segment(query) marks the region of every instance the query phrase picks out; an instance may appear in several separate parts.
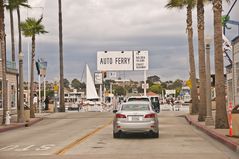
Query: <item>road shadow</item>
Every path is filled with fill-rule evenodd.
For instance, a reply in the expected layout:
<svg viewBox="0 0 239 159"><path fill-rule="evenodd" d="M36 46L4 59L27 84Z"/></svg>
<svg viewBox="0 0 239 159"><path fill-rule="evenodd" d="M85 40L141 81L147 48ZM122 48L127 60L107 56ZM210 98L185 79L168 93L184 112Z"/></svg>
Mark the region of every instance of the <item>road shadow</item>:
<svg viewBox="0 0 239 159"><path fill-rule="evenodd" d="M136 140L141 139L139 140L150 139L155 139L157 138L153 138L151 134L141 133L131 133L129 134L123 133L121 134L119 139L131 139Z"/></svg>

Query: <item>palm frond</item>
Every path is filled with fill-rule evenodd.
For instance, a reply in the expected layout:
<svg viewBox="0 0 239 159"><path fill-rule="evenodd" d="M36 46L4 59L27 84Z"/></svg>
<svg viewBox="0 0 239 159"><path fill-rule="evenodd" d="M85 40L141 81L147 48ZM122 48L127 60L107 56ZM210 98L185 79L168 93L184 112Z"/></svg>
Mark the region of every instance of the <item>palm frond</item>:
<svg viewBox="0 0 239 159"><path fill-rule="evenodd" d="M29 37L35 36L37 33L37 35L42 34L48 33L45 29L43 25L41 24L43 17L42 15L37 21L35 18L27 18L25 22L23 22L20 24L21 28L22 31L24 36Z"/></svg>
<svg viewBox="0 0 239 159"><path fill-rule="evenodd" d="M169 0L168 4L165 5L166 8L177 8L181 9L187 6L191 6L189 7L194 8L196 5L196 1L198 0Z"/></svg>

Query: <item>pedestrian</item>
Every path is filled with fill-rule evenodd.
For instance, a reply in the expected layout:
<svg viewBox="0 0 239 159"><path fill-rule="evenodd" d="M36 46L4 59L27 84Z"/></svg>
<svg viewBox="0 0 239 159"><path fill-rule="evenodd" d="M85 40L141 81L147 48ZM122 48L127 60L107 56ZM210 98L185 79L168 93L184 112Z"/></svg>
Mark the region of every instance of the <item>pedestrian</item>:
<svg viewBox="0 0 239 159"><path fill-rule="evenodd" d="M172 111L174 111L174 101L172 97L171 100Z"/></svg>
<svg viewBox="0 0 239 159"><path fill-rule="evenodd" d="M49 109L48 104L49 106L49 97L47 96L44 101L45 105L45 110L48 110Z"/></svg>
<svg viewBox="0 0 239 159"><path fill-rule="evenodd" d="M35 113L37 111L37 107L38 99L36 94L34 94L33 101L33 105Z"/></svg>

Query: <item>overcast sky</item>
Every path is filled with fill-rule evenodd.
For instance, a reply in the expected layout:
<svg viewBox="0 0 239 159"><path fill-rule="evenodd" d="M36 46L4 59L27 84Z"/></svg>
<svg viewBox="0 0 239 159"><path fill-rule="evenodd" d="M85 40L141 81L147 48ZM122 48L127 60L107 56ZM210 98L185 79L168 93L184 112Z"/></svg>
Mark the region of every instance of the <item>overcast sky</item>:
<svg viewBox="0 0 239 159"><path fill-rule="evenodd" d="M175 9L167 9L163 6L167 5L168 0L73 0L62 0L63 12L64 74L65 78L70 80L76 78L81 80L83 71L85 64L88 64L92 73L96 71L96 55L97 51L137 50L149 50L149 70L147 73L148 76L153 75L159 76L163 81L168 80L174 80L178 78L185 80L189 78L189 73L187 36L185 28L186 24L186 13L185 9L181 10ZM53 80L59 78L58 16L58 0L29 0L30 5L33 7L31 10L21 9L22 21L28 16L39 18L42 13L44 17L43 23L46 29L49 33L45 35L36 36L36 58L45 58L48 62L47 75L47 80ZM213 20L212 7L210 4L205 7L205 34L213 35ZM123 78L135 80L143 80L143 73L140 71L129 72L120 72L117 74ZM27 41L32 42L23 36L23 50L25 58L24 63L25 80L27 80L27 52ZM197 47L196 11L193 11L194 17L195 60L198 61ZM8 47L8 54L10 54L10 40L9 15L6 11L6 27ZM231 13L231 19L235 20L239 20L239 4L238 2ZM227 32L228 37L231 41L238 33L236 26L232 26L231 30ZM233 4L224 4L224 15L228 12L229 7ZM15 27L16 33L16 42L17 40L17 30ZM212 72L214 69L214 64L212 63ZM211 59L213 63L213 53ZM196 67L198 70L198 63Z"/></svg>

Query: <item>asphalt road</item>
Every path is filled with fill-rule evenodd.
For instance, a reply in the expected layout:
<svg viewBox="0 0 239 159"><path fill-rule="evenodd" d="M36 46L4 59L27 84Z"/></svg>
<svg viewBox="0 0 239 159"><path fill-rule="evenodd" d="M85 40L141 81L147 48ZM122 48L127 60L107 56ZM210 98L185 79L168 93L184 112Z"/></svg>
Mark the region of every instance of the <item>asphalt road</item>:
<svg viewBox="0 0 239 159"><path fill-rule="evenodd" d="M112 134L112 125L111 123L113 115L112 113L89 112L83 113L74 112L68 113L58 113L49 115L42 121L30 127L22 128L6 132L0 134L0 159L16 159L49 159L62 158L66 159L70 158L85 159L100 159L121 158L136 159L144 158L177 159L215 159L225 159L229 158L234 159L238 159L239 154L231 151L216 141L205 135L187 123L183 116L184 111L179 111L175 112L171 111L163 111L159 114L160 130L160 137L157 139L151 138L146 135L125 135L119 139L113 139Z"/></svg>

